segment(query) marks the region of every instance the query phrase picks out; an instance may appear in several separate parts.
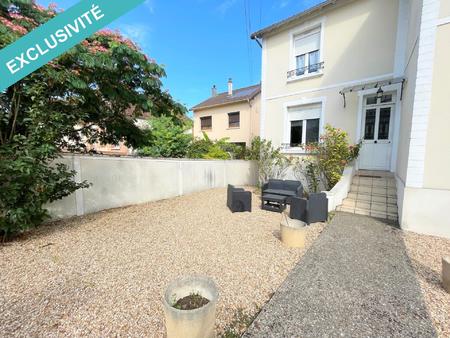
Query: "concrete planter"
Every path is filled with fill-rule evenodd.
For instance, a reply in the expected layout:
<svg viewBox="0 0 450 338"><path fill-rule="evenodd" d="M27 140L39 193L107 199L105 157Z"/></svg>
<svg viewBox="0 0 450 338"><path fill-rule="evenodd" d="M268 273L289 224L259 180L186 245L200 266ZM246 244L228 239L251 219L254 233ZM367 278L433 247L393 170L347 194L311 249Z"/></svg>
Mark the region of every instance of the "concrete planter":
<svg viewBox="0 0 450 338"><path fill-rule="evenodd" d="M442 280L444 288L449 294L450 292L450 257L448 256L442 258Z"/></svg>
<svg viewBox="0 0 450 338"><path fill-rule="evenodd" d="M207 338L215 336L214 330L216 306L218 298L218 290L213 280L206 277L194 276L177 279L170 283L164 295L163 301L164 307L166 326L167 338ZM178 300L192 294L198 294L209 300L209 303L200 308L191 310L180 310L172 307Z"/></svg>
<svg viewBox="0 0 450 338"><path fill-rule="evenodd" d="M301 221L289 218L285 213L283 213L281 223L280 222L281 241L287 246L293 248L304 248L306 241L306 224Z"/></svg>

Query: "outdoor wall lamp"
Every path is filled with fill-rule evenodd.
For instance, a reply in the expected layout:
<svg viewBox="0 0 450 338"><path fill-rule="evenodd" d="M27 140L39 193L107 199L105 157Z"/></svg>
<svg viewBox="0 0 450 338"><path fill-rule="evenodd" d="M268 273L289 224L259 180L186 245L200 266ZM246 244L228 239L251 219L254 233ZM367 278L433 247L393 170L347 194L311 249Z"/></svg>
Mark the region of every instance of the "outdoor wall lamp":
<svg viewBox="0 0 450 338"><path fill-rule="evenodd" d="M381 87L382 86L380 86L376 94L376 98L379 99L381 99L384 93L384 92Z"/></svg>

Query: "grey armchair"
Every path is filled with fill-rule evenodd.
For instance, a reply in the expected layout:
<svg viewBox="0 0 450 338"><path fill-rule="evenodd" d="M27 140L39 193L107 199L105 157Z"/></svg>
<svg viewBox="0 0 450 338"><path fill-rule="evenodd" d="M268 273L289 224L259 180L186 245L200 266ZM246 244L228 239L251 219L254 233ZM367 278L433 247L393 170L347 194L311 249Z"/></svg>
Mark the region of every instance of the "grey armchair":
<svg viewBox="0 0 450 338"><path fill-rule="evenodd" d="M325 193L314 193L310 194L308 199L293 197L291 201L290 214L290 218L300 220L308 224L319 222L323 222L327 221L328 217L328 201L327 197Z"/></svg>
<svg viewBox="0 0 450 338"><path fill-rule="evenodd" d="M251 212L251 192L247 191L241 188L236 188L232 185L228 185L227 196L227 205L229 209L233 212L242 212L246 211Z"/></svg>

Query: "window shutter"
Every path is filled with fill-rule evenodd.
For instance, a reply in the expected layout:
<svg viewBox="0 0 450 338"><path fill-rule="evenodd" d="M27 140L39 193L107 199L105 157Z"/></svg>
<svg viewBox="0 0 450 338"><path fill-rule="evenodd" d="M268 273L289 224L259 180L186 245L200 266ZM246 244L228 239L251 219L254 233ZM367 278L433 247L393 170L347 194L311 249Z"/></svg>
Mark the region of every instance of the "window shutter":
<svg viewBox="0 0 450 338"><path fill-rule="evenodd" d="M318 30L295 37L294 46L295 50L295 54L296 56L306 54L316 50L320 50L320 30Z"/></svg>
<svg viewBox="0 0 450 338"><path fill-rule="evenodd" d="M315 119L320 118L322 107L321 109L321 105L314 104L312 105L296 106L288 108L289 119L290 121L301 120Z"/></svg>

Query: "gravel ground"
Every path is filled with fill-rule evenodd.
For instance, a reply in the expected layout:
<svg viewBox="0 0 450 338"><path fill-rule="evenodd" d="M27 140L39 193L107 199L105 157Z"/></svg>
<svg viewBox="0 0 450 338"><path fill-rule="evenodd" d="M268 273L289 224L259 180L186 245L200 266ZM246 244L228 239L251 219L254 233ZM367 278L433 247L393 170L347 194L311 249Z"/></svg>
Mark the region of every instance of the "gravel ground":
<svg viewBox="0 0 450 338"><path fill-rule="evenodd" d="M0 247L0 336L146 336L159 337L164 335L164 323L161 299L166 286L175 277L190 274L204 274L216 280L220 294L218 308L217 332L221 332L234 321L236 313L253 313L269 299L305 251L285 248L278 239L280 214L260 210L258 197L253 195L253 213L232 213L225 207L226 189L216 189L177 198L102 212L87 216L58 222L42 227L23 238ZM312 242L324 228L323 223L310 226L308 244Z"/></svg>
<svg viewBox="0 0 450 338"><path fill-rule="evenodd" d="M446 239L432 236L421 235L410 232L398 232L403 239L413 267L418 277L419 282L428 311L433 322L437 332L440 337L450 337L450 294L443 289L441 281L441 276L442 264L441 260L443 256L450 256L450 239Z"/></svg>

